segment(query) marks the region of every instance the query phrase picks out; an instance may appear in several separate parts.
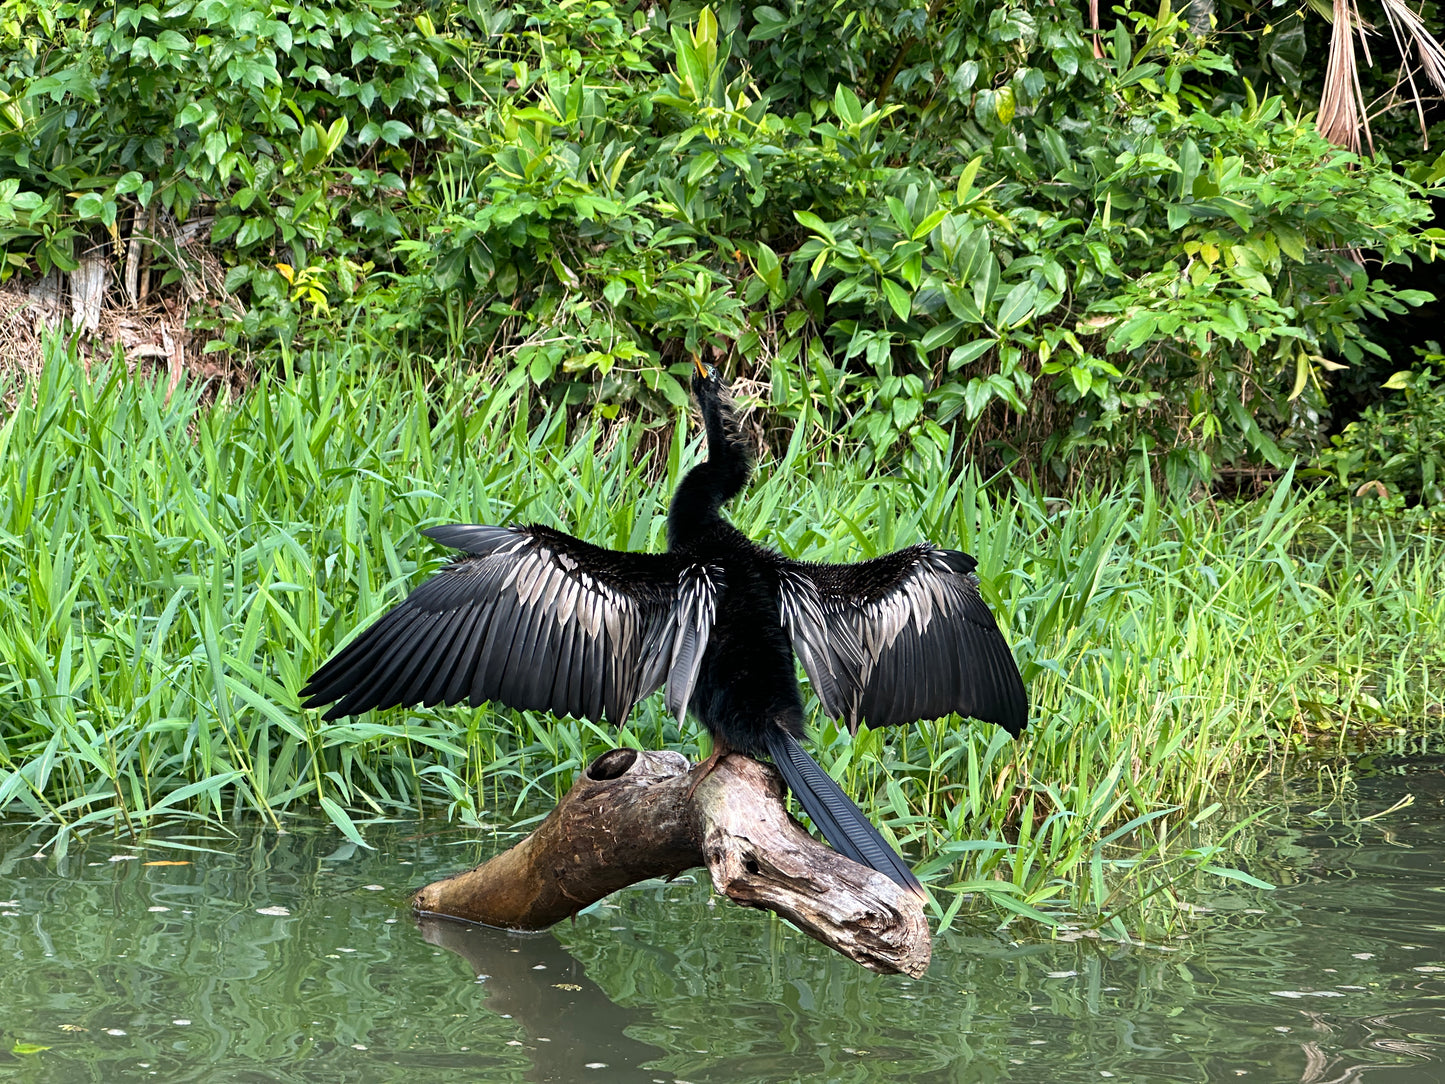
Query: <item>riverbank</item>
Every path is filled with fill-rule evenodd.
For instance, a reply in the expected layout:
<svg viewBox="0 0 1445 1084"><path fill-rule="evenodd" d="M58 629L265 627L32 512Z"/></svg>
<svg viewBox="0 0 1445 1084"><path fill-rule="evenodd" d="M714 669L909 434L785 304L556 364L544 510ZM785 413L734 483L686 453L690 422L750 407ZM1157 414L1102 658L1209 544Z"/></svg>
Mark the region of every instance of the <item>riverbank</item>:
<svg viewBox="0 0 1445 1084"><path fill-rule="evenodd" d="M296 690L334 648L446 557L417 533L434 522L543 521L609 547L660 549L671 485L699 453L695 429L664 433L533 409L525 387L379 362L313 359L229 402L203 404L197 388L152 386L100 365L88 375L56 353L0 431L0 815L47 823L52 853L63 854L74 832L101 825L123 830L258 816L273 824L319 809L353 842L366 843L369 822L428 811L465 825L502 819L562 791L580 766L617 742L698 754L697 738L648 701L625 731L506 710L399 711L331 724L297 707ZM822 433L804 429L761 459L758 481L730 510L742 530L799 557L852 560L926 538L970 551L1030 686L1033 722L1024 740L953 720L850 738L815 714L817 755L915 860L945 925L966 905L1053 923L1081 914L1119 937L1170 928L1173 890L1234 861L1220 810L1302 750L1347 752L1404 729L1440 727L1445 692L1445 549L1438 528L1340 520L1287 477L1259 500L1240 504L1162 499L1143 478L1121 491L1050 500L1008 480L861 475Z"/></svg>

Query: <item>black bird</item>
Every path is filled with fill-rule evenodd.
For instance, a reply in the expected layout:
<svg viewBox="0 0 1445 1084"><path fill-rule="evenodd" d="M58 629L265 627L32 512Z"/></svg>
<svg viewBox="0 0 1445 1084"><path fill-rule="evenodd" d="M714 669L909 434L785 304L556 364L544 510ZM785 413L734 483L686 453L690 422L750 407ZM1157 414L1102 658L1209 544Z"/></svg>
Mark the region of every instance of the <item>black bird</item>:
<svg viewBox="0 0 1445 1084"><path fill-rule="evenodd" d="M905 724L954 712L1001 725L1016 737L1027 724L1027 697L1015 662L978 590L974 558L924 542L856 565L800 562L753 542L721 516L721 506L745 488L753 468L728 387L697 359L692 386L706 427L708 459L688 472L674 494L668 518L668 553L648 554L606 550L545 526L447 525L422 532L465 555L428 580L320 668L301 691L308 708L335 702L326 719L405 705L491 702L624 724L637 701L666 684L666 706L681 721L689 708L712 735L715 749L704 771L730 751L770 756L804 809L835 849L921 895L919 881L855 805L803 748L803 706L792 656L799 657L826 711L851 727Z"/></svg>

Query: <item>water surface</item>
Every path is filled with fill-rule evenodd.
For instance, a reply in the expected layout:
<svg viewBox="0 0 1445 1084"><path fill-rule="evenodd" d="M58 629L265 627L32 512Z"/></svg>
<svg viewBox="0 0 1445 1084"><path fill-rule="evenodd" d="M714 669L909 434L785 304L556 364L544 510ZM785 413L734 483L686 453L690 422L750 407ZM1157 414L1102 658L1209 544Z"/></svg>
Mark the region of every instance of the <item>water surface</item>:
<svg viewBox="0 0 1445 1084"><path fill-rule="evenodd" d="M496 844L431 821L369 829L376 851L358 850L319 826L208 837L174 836L140 845L94 836L59 861L35 856L43 831L0 827L0 1079L23 1081L625 1081L660 1082L1231 1081L1440 1083L1445 1080L1445 774L1440 761L1415 760L1360 779L1355 801L1319 811L1297 803L1277 816L1250 868L1282 885L1272 894L1244 888L1212 892L1188 939L1149 949L1090 940L1017 942L983 922L938 938L929 975L916 981L869 974L773 919L712 899L704 882L640 885L547 934L522 937L447 922L418 925L405 910L409 890L484 858ZM1362 821L1409 793L1415 804L1375 821ZM17 1042L50 1048L33 1054L11 1053Z"/></svg>

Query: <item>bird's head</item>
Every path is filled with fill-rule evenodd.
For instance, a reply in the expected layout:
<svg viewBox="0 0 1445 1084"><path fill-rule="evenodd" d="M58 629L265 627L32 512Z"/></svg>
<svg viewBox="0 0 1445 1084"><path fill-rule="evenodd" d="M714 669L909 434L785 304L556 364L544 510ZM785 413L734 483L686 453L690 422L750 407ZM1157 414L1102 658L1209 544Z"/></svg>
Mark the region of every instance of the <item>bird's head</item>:
<svg viewBox="0 0 1445 1084"><path fill-rule="evenodd" d="M692 378L692 387L695 395L701 399L705 393L717 394L722 383L720 371L716 366L710 366L704 363L697 354L693 354L692 358L695 369L695 373Z"/></svg>
<svg viewBox="0 0 1445 1084"><path fill-rule="evenodd" d="M692 389L705 428L708 459L688 472L677 489L669 514L669 538L674 541L715 522L720 506L746 487L752 468L751 450L741 428L730 386L723 379L718 367L706 365L693 354L694 373L691 380Z"/></svg>
<svg viewBox="0 0 1445 1084"><path fill-rule="evenodd" d="M720 366L705 364L695 353L692 357L695 370L691 380L692 391L699 409L705 417L709 415L722 419L726 426L735 430L738 424L737 411L730 384L723 378Z"/></svg>

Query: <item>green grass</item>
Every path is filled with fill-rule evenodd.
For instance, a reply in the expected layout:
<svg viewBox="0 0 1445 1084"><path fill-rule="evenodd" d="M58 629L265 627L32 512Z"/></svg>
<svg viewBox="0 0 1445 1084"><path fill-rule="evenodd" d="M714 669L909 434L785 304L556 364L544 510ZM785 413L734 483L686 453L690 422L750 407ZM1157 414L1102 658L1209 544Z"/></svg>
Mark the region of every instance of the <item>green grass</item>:
<svg viewBox="0 0 1445 1084"><path fill-rule="evenodd" d="M422 813L503 826L546 807L588 760L617 742L697 753L696 735L647 701L625 731L492 708L396 711L331 724L297 707L296 689L347 635L382 612L445 556L417 532L436 522L545 521L607 546L660 549L668 493L699 451L695 431L669 442L624 425L569 432L558 412L529 427L525 390L367 358L360 347L214 407L99 365L88 376L53 342L45 371L0 426L0 812L54 824L56 851L76 832L99 824L134 831L181 818L213 825L320 810L357 841L370 819ZM946 921L965 909L1100 926L1116 935L1165 929L1202 869L1224 870L1249 786L1303 747L1338 752L1389 728L1418 726L1441 711L1445 646L1445 550L1438 536L1329 528L1288 478L1262 501L1236 506L1162 501L1146 484L1054 503L1007 481L981 488L971 476L862 478L822 435L805 426L731 511L742 529L799 557L857 559L925 537L970 551L1030 683L1033 725L1019 744L993 727L947 721L848 736L816 717L819 758L916 859Z"/></svg>

